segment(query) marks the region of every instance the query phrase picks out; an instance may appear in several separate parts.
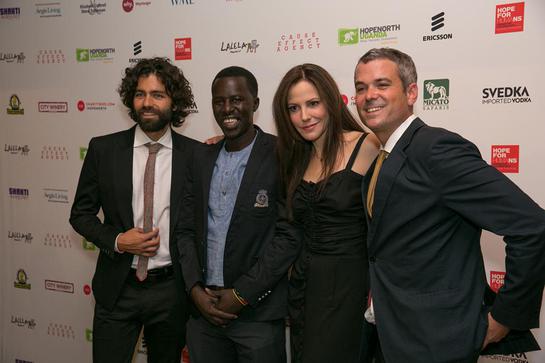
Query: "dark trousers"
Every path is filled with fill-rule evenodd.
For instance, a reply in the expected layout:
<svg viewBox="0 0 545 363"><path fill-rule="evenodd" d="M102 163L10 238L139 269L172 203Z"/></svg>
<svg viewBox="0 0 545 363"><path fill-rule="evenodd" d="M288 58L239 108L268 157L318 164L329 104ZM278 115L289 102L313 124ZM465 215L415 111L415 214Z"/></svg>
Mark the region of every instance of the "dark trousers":
<svg viewBox="0 0 545 363"><path fill-rule="evenodd" d="M218 327L211 324L202 317L197 318L191 317L187 325L187 341L191 363L286 363L285 326L284 319L266 322L248 322L235 320L225 327Z"/></svg>
<svg viewBox="0 0 545 363"><path fill-rule="evenodd" d="M159 281L151 279L140 282L130 275L116 304L111 312L97 303L95 307L95 312L93 326L93 363L130 363L142 327L144 327L144 339L147 347L148 363L179 363L181 359L181 351L184 345L186 315L184 311L185 306L180 299L175 279L171 276Z"/></svg>

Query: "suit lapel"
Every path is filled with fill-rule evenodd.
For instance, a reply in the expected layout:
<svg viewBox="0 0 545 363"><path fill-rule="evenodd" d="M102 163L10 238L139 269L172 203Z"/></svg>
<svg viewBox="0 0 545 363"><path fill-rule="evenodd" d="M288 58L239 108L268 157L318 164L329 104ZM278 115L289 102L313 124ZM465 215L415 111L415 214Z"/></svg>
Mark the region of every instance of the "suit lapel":
<svg viewBox="0 0 545 363"><path fill-rule="evenodd" d="M112 175L113 180L116 190L117 204L121 219L125 228L130 230L134 225L134 221L132 207L132 190L133 192L132 182L133 158L135 127L122 134L118 144L114 150L116 150L112 156L113 160L113 169L114 175Z"/></svg>
<svg viewBox="0 0 545 363"><path fill-rule="evenodd" d="M175 226L178 219L179 206L181 202L181 197L184 186L183 180L185 176L184 173L185 172L184 167L187 163L183 160L187 157L184 153L185 146L182 142L182 138L175 132L171 130L173 148L172 149L171 179L170 210L170 235L173 236Z"/></svg>

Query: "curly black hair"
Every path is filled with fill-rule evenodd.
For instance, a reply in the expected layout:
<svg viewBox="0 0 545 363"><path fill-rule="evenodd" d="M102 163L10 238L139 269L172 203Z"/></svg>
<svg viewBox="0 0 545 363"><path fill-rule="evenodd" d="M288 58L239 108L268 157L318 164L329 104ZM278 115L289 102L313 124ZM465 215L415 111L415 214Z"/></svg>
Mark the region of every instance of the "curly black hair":
<svg viewBox="0 0 545 363"><path fill-rule="evenodd" d="M176 66L172 64L168 58L155 57L142 59L136 65L125 69L125 75L117 91L119 93L123 103L129 110L128 114L133 120L137 121L137 114L134 108L133 101L139 78L153 74L163 82L167 93L172 99L172 118L171 122L174 127L180 126L185 121L185 117L190 113L186 110L195 104L189 81L184 76L182 71Z"/></svg>

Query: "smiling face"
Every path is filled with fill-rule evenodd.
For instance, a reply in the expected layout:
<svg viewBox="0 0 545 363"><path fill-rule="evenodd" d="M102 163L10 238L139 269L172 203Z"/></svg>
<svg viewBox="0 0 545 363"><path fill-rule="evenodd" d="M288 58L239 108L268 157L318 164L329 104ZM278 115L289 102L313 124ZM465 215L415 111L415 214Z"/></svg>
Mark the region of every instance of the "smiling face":
<svg viewBox="0 0 545 363"><path fill-rule="evenodd" d="M212 106L215 119L225 136L227 150L232 151L240 150L251 143L255 135L255 130L253 126L253 114L257 110L259 103L259 98L253 96L248 87L246 79L243 76L217 78L212 87Z"/></svg>
<svg viewBox="0 0 545 363"><path fill-rule="evenodd" d="M172 117L172 99L167 93L162 81L158 79L155 74L139 77L133 100L133 106L136 112L137 117L136 121L143 131L151 138L155 140L156 135L161 136L167 129Z"/></svg>
<svg viewBox="0 0 545 363"><path fill-rule="evenodd" d="M325 105L321 99L319 94L315 86L307 80L301 80L292 86L288 91L287 106L291 122L297 131L305 140L313 142L318 142L323 139L327 128L328 118L328 114Z"/></svg>
<svg viewBox="0 0 545 363"><path fill-rule="evenodd" d="M416 83L410 83L405 90L400 78L397 65L393 62L387 59L377 59L364 63L359 63L356 68L355 75L356 99L357 110L360 117L364 124L374 132L384 146L390 136L412 113L413 106L416 101L418 92Z"/></svg>

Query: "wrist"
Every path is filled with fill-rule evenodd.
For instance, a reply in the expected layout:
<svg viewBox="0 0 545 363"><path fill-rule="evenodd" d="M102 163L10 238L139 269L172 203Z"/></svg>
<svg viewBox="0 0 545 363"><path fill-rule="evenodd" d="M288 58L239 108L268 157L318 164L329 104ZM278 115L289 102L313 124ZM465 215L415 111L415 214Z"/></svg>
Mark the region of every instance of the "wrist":
<svg viewBox="0 0 545 363"><path fill-rule="evenodd" d="M234 287L232 290L232 291L235 298L242 306L244 306L248 305L248 303L238 292Z"/></svg>

